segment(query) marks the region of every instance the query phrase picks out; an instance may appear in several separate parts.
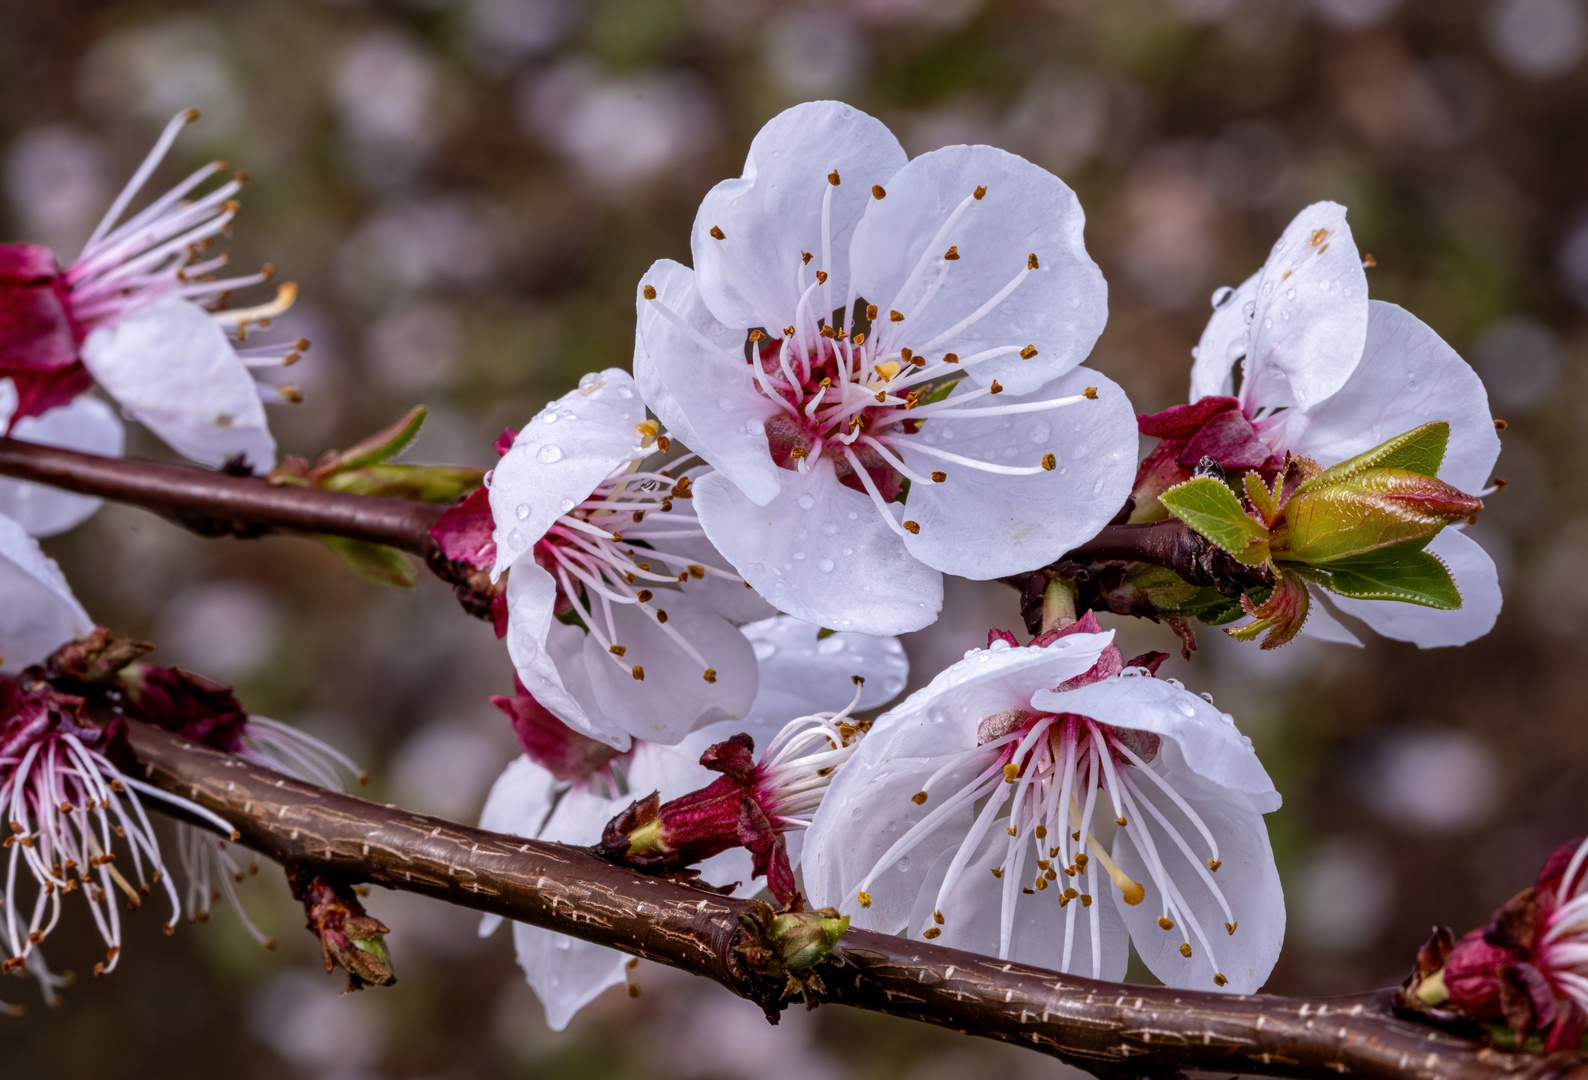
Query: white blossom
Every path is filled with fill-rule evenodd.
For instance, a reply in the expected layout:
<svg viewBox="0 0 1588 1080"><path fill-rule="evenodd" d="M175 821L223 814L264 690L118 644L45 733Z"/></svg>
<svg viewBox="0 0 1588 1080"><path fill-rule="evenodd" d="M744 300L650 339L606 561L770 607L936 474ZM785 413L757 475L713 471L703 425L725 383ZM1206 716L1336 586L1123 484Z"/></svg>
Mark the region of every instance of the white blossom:
<svg viewBox="0 0 1588 1080"><path fill-rule="evenodd" d="M694 270L663 259L639 283L635 377L663 425L716 470L698 484L698 512L707 535L747 582L785 613L837 628L881 634L919 629L933 621L941 605L941 572L988 580L1044 564L1095 533L1122 505L1136 456L1132 411L1119 388L1098 374L1078 370L1106 319L1106 286L1083 245L1083 214L1071 189L1026 160L989 147L953 146L910 160L880 122L841 103L815 101L771 119L752 143L742 177L717 184L701 204L692 236Z"/></svg>

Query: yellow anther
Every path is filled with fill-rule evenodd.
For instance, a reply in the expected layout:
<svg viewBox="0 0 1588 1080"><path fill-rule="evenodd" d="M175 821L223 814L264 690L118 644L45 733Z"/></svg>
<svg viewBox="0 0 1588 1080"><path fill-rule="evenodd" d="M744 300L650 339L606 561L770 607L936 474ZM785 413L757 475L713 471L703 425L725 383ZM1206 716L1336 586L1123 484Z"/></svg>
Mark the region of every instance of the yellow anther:
<svg viewBox="0 0 1588 1080"><path fill-rule="evenodd" d="M944 924L945 920L943 913L939 910L934 910L933 917L935 922L940 925Z"/></svg>
<svg viewBox="0 0 1588 1080"><path fill-rule="evenodd" d="M979 201L984 198L988 188L984 185L978 185L974 191L973 196L975 200Z"/></svg>
<svg viewBox="0 0 1588 1080"><path fill-rule="evenodd" d="M1223 861L1210 858L1206 861L1210 871L1215 872L1221 867Z"/></svg>
<svg viewBox="0 0 1588 1080"><path fill-rule="evenodd" d="M989 393L993 394L997 394L1002 392L1004 388L995 378L989 388Z"/></svg>
<svg viewBox="0 0 1588 1080"><path fill-rule="evenodd" d="M957 364L960 360L957 353L949 352L944 355L943 362L947 364Z"/></svg>
<svg viewBox="0 0 1588 1080"><path fill-rule="evenodd" d="M1122 814L1114 819L1115 824L1118 826L1123 827L1127 826L1127 820Z"/></svg>
<svg viewBox="0 0 1588 1080"><path fill-rule="evenodd" d="M1188 959L1192 957L1192 947L1189 942L1183 942L1179 948L1181 955Z"/></svg>
<svg viewBox="0 0 1588 1080"><path fill-rule="evenodd" d="M1238 923L1226 922L1225 926L1228 935L1233 936L1234 933L1238 926Z"/></svg>
<svg viewBox="0 0 1588 1080"><path fill-rule="evenodd" d="M829 183L835 187L840 185L840 176L838 170L835 169L829 173L827 178Z"/></svg>
<svg viewBox="0 0 1588 1080"><path fill-rule="evenodd" d="M1086 387L1083 391L1083 397L1089 400L1096 400L1098 396L1098 392L1096 387Z"/></svg>
<svg viewBox="0 0 1588 1080"><path fill-rule="evenodd" d="M902 369L900 364L892 360L873 366L873 370L885 381L891 381Z"/></svg>
<svg viewBox="0 0 1588 1080"><path fill-rule="evenodd" d="M1081 894L1079 899L1083 907L1090 907L1093 899L1090 894Z"/></svg>
<svg viewBox="0 0 1588 1080"><path fill-rule="evenodd" d="M946 472L938 470L939 471L933 471L930 475L934 483L942 483L946 481L947 477Z"/></svg>
<svg viewBox="0 0 1588 1080"><path fill-rule="evenodd" d="M993 867L990 871L994 877L1000 879L1003 875L1003 867Z"/></svg>
<svg viewBox="0 0 1588 1080"><path fill-rule="evenodd" d="M802 261L802 265L808 265L814 256L809 252L802 251L801 255Z"/></svg>
<svg viewBox="0 0 1588 1080"><path fill-rule="evenodd" d="M886 197L886 191L880 184L873 184L871 190L871 192L874 198L880 200Z"/></svg>
<svg viewBox="0 0 1588 1080"><path fill-rule="evenodd" d="M625 655L627 650L626 646L618 644L614 644L608 647L610 653L621 658Z"/></svg>
<svg viewBox="0 0 1588 1080"><path fill-rule="evenodd" d="M902 322L905 317L900 311L890 309L889 316L890 321L895 322Z"/></svg>
<svg viewBox="0 0 1588 1080"><path fill-rule="evenodd" d="M1018 780L1020 770L1020 766L1012 762L1003 766L1003 771L1006 781L1012 784Z"/></svg>
<svg viewBox="0 0 1588 1080"><path fill-rule="evenodd" d="M1028 254L1027 269L1032 270L1039 269L1039 263L1037 255L1034 253Z"/></svg>
<svg viewBox="0 0 1588 1080"><path fill-rule="evenodd" d="M631 673L634 680L639 681L644 681L644 668L640 665L634 665L631 670Z"/></svg>
<svg viewBox="0 0 1588 1080"><path fill-rule="evenodd" d="M921 532L919 523L912 520L906 520L901 523L902 528L913 535L917 535Z"/></svg>
<svg viewBox="0 0 1588 1080"><path fill-rule="evenodd" d="M706 668L703 673L703 679L708 683L714 684L717 679L717 672L712 668Z"/></svg>
<svg viewBox="0 0 1588 1080"><path fill-rule="evenodd" d="M932 940L940 936L942 932L939 927L934 926L927 929L923 932L923 939Z"/></svg>
<svg viewBox="0 0 1588 1080"><path fill-rule="evenodd" d="M871 907L872 898L869 892L861 891L857 893L857 897L863 909Z"/></svg>
<svg viewBox="0 0 1588 1080"><path fill-rule="evenodd" d="M758 342L765 339L766 335L761 329L752 329L749 333L749 339L753 342Z"/></svg>
<svg viewBox="0 0 1588 1080"><path fill-rule="evenodd" d="M1038 351L1034 345L1030 344L1021 349L1019 356L1023 359L1029 359L1038 355Z"/></svg>
<svg viewBox="0 0 1588 1080"><path fill-rule="evenodd" d="M1039 875L1035 880L1034 884L1036 889L1040 891L1046 889L1048 884L1046 878L1043 876Z"/></svg>
<svg viewBox="0 0 1588 1080"><path fill-rule="evenodd" d="M709 232L712 237L720 241L725 239L725 234L718 226L713 225Z"/></svg>
<svg viewBox="0 0 1588 1080"><path fill-rule="evenodd" d="M922 805L928 800L928 793L925 791L920 791L911 797L911 801L917 805Z"/></svg>
<svg viewBox="0 0 1588 1080"><path fill-rule="evenodd" d="M818 284L825 284L828 278L827 272L823 270L819 270L814 273Z"/></svg>
<svg viewBox="0 0 1588 1080"><path fill-rule="evenodd" d="M944 254L942 258L947 261L957 261L960 257L958 252L957 245L950 247Z"/></svg>
<svg viewBox="0 0 1588 1080"><path fill-rule="evenodd" d="M643 295L646 300L655 300L657 297L657 292L653 285L646 284L643 289Z"/></svg>
<svg viewBox="0 0 1588 1080"><path fill-rule="evenodd" d="M1034 834L1037 839L1045 839L1047 835L1046 825L1038 824L1034 830Z"/></svg>
<svg viewBox="0 0 1588 1080"><path fill-rule="evenodd" d="M1221 973L1216 973L1213 980L1216 986L1221 987L1225 986L1229 980Z"/></svg>
<svg viewBox="0 0 1588 1080"><path fill-rule="evenodd" d="M1164 916L1160 916L1157 921L1160 927L1165 931L1172 930L1175 925L1173 921Z"/></svg>
<svg viewBox="0 0 1588 1080"><path fill-rule="evenodd" d="M1055 454L1050 452L1043 455L1041 462L1042 468L1047 471L1053 471L1057 466L1057 460Z"/></svg>

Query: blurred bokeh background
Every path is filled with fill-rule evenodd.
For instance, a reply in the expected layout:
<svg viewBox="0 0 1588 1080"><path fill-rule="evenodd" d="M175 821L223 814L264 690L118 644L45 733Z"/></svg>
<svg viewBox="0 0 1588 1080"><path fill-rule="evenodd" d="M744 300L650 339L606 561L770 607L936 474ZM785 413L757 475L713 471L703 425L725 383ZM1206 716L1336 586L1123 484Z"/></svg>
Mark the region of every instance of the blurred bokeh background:
<svg viewBox="0 0 1588 1080"><path fill-rule="evenodd" d="M284 451L308 455L349 443L423 401L431 418L410 459L489 465L491 440L591 369L630 362L634 281L656 257L688 258L688 226L702 192L739 169L749 137L777 110L810 97L839 96L885 119L913 154L954 142L993 142L1046 166L1077 188L1088 214L1088 245L1111 284L1111 320L1091 363L1124 385L1141 412L1180 402L1212 289L1248 276L1294 211L1320 197L1346 202L1359 246L1376 257L1372 295L1407 305L1475 363L1508 427L1498 474L1510 481L1473 531L1498 559L1508 602L1495 633L1465 650L1424 652L1376 639L1361 651L1302 642L1268 655L1203 632L1203 651L1171 672L1217 699L1255 740L1286 801L1270 821L1290 906L1290 933L1271 990L1340 993L1398 980L1432 922L1468 927L1530 879L1547 850L1588 827L1588 739L1582 673L1588 641L1588 256L1588 0L582 0L217 0L193 3L0 0L0 220L5 238L45 242L69 259L171 113L200 107L162 178L218 156L252 173L232 248L237 266L268 260L304 291L280 332L314 342L293 375L308 400L272 413ZM340 998L271 867L243 895L280 947L261 951L226 910L165 940L152 909L138 916L120 971L76 984L60 1012L43 1011L20 980L0 989L31 1007L0 1034L6 1076L596 1077L929 1078L965 1075L1052 1076L1063 1070L1035 1055L832 1008L767 1027L755 1009L694 978L643 965L637 999L611 990L561 1035L547 1031L503 936L480 942L470 914L378 891L370 907L395 929L396 988ZM510 666L485 625L466 619L433 580L408 593L361 584L312 542L204 542L141 513L109 506L81 530L48 542L98 621L160 642L160 658L238 682L246 705L328 738L371 768L374 797L470 822L515 744L486 696L510 689ZM1018 615L1009 589L955 582L942 621L908 641L918 683ZM86 973L97 956L90 935L61 935L51 961ZM1129 649L1174 648L1164 627L1120 625Z"/></svg>

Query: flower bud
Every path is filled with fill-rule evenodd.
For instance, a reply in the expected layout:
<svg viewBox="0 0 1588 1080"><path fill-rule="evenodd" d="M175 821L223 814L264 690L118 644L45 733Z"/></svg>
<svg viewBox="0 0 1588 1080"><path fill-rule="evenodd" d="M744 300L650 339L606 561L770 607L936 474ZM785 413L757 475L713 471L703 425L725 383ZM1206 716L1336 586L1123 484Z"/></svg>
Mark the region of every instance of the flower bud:
<svg viewBox="0 0 1588 1080"><path fill-rule="evenodd" d="M839 916L835 909L826 908L811 912L790 912L777 915L772 921L767 936L775 946L784 970L796 973L809 971L830 957L841 935L847 930L850 921L848 916Z"/></svg>
<svg viewBox="0 0 1588 1080"><path fill-rule="evenodd" d="M1397 544L1430 538L1446 525L1470 516L1483 508L1482 500L1464 493L1436 478L1397 468L1374 468L1361 471L1343 480L1316 487L1303 485L1285 506L1289 559L1312 564L1324 564Z"/></svg>

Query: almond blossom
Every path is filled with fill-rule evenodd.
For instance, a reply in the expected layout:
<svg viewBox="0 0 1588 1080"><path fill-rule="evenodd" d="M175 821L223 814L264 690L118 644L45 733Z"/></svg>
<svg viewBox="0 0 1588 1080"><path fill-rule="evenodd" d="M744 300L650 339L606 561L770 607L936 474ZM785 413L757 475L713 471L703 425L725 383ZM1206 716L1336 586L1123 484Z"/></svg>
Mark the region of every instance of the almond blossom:
<svg viewBox="0 0 1588 1080"><path fill-rule="evenodd" d="M818 638L818 628L785 616L747 625L744 631L757 648L762 689L744 720L714 723L669 746L636 739L623 753L564 726L527 694L493 699L512 720L525 754L513 762L493 786L481 818L482 828L545 840L585 845L601 842L607 823L650 792L670 801L717 782L718 776L699 760L708 748L738 734L765 748L756 779L762 787L760 804L772 812L790 870L799 863L801 829L854 736L842 730L851 711L878 708L902 691L909 669L898 640L843 633ZM562 1031L577 1011L610 986L621 984L632 961L619 952L536 927L513 925L519 962L546 1011L548 1025ZM739 893L757 892L752 853L735 847L706 858L694 866L704 880L716 883L741 882ZM492 934L503 920L487 915L481 923L481 936Z"/></svg>
<svg viewBox="0 0 1588 1080"><path fill-rule="evenodd" d="M293 304L296 286L279 286L275 299L253 307L227 308L231 292L269 280L272 270L229 278L216 277L228 258L212 251L215 240L228 232L240 206L235 198L246 177L239 173L200 193L205 183L226 173L223 162L207 164L135 213L126 213L186 125L199 116L191 109L173 118L92 234L79 257L64 269L48 249L28 244L0 245L0 380L10 379L16 399L8 420L19 437L28 437L20 422L72 404L96 384L130 415L184 456L213 467L238 459L259 472L275 464L275 448L262 404L298 399L295 388L256 382L251 371L297 361L306 342L239 349L252 327L264 327Z"/></svg>
<svg viewBox="0 0 1588 1080"><path fill-rule="evenodd" d="M1214 312L1194 353L1189 404L1140 418L1141 431L1162 440L1137 471L1135 522L1165 516L1156 496L1187 478L1200 461L1209 457L1227 472L1255 471L1268 478L1283 470L1287 453L1328 468L1430 422L1449 424L1449 436L1437 478L1463 492L1486 493L1500 447L1484 386L1472 368L1429 327L1397 305L1369 299L1364 267L1341 205L1324 201L1305 208L1287 227L1262 268L1235 289L1222 288L1213 295ZM1461 598L1460 608L1447 610L1413 604L1332 595L1313 586L1303 634L1355 645L1358 637L1330 613L1329 603L1385 636L1427 647L1463 644L1489 632L1501 603L1494 561L1457 526L1441 530L1424 548L1444 564Z"/></svg>
<svg viewBox="0 0 1588 1080"><path fill-rule="evenodd" d="M1125 664L1111 637L1090 616L1021 648L1001 638L971 653L880 719L832 785L808 832L804 851L805 879L813 904L835 906L858 925L1111 982L1124 978L1130 939L1151 971L1170 986L1252 992L1264 983L1277 957L1285 923L1282 893L1262 816L1278 808L1280 798L1244 736L1205 699L1150 674L1162 653Z"/></svg>
<svg viewBox="0 0 1588 1080"><path fill-rule="evenodd" d="M952 146L910 160L882 123L842 103L814 101L774 117L753 140L742 177L717 184L699 207L692 239L694 270L665 259L640 281L634 369L648 403L667 429L716 470L697 485L697 510L707 535L739 573L777 608L809 621L867 633L899 633L931 624L941 605L941 572L986 580L1040 566L1093 535L1116 514L1126 495L1136 446L1124 394L1103 376L1079 369L1106 320L1106 286L1083 244L1084 217L1073 192L1056 177L1020 158L986 146Z"/></svg>
<svg viewBox="0 0 1588 1080"><path fill-rule="evenodd" d="M447 533L445 520L438 535L449 554L488 564L493 582L508 570L506 643L522 683L540 704L575 729L622 750L633 737L674 743L699 725L743 716L755 693L755 654L735 625L770 611L737 575L723 568L693 512L692 458L653 459L649 447L659 448L655 421L648 421L631 376L616 368L584 376L577 389L548 404L516 437L486 481L493 533L470 553L465 536Z"/></svg>
<svg viewBox="0 0 1588 1080"><path fill-rule="evenodd" d="M19 440L107 456L121 457L125 444L125 431L121 421L106 403L87 393L37 416L26 416L13 420L18 410L18 396L13 380L0 378L0 430ZM32 482L0 478L0 511L35 536L50 536L69 530L95 513L102 500Z"/></svg>

